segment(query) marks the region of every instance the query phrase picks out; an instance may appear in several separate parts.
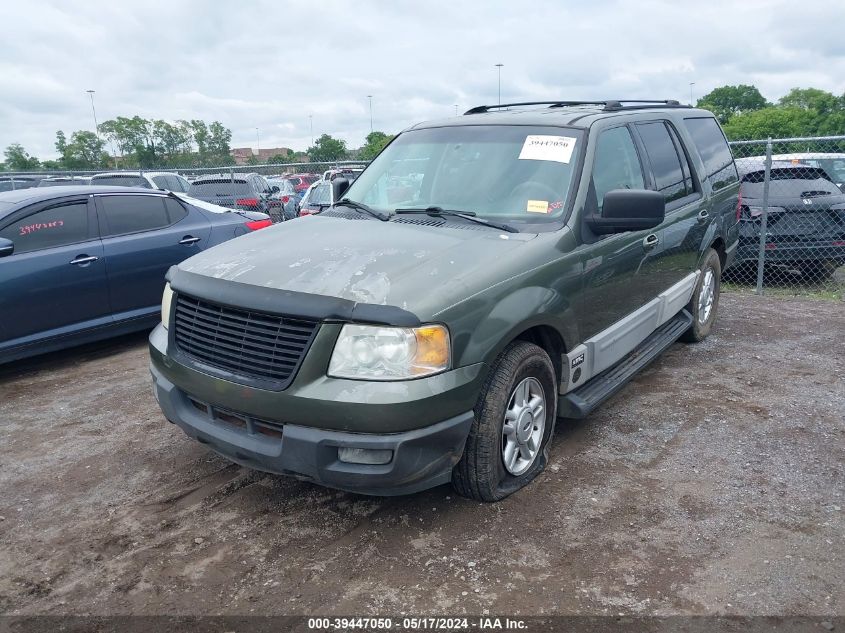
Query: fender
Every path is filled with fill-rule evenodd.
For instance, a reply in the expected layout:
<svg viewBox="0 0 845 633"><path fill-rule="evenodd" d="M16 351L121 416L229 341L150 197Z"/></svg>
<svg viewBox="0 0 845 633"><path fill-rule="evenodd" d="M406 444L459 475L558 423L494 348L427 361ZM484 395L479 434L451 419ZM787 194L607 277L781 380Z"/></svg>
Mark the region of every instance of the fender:
<svg viewBox="0 0 845 633"><path fill-rule="evenodd" d="M494 302L487 303L480 298L476 299L477 309L469 311L458 328L458 334L453 340L454 366L462 366L478 362L492 363L505 347L521 333L533 327L542 325L553 328L561 337L567 350L578 338L578 333L569 300L549 287L529 286L518 289Z"/></svg>

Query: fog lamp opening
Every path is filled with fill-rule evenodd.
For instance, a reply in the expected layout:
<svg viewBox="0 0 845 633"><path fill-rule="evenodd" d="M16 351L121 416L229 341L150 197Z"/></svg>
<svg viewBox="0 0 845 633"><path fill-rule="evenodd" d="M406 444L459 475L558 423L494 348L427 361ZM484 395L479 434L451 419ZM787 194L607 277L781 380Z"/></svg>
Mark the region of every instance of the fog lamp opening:
<svg viewBox="0 0 845 633"><path fill-rule="evenodd" d="M393 451L388 449L368 449L358 448L338 447L338 457L339 461L347 463L374 465L383 465L391 462L393 455Z"/></svg>

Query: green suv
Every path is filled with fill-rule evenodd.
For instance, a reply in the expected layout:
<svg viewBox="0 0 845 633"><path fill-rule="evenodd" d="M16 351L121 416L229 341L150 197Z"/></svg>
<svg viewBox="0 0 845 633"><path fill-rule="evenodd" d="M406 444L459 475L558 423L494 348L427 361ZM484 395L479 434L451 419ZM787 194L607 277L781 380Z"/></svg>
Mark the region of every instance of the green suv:
<svg viewBox="0 0 845 633"><path fill-rule="evenodd" d="M162 304L162 323L150 336L151 368L157 399L166 417L192 437L236 463L359 493L385 495L410 493L451 481L460 494L485 501L499 500L526 485L545 467L556 418L585 416L676 340L699 341L709 334L717 314L721 271L730 264L737 245L738 177L729 148L714 115L673 102L560 102L477 106L462 116L413 126L396 137L351 185L343 179L333 181L336 204L319 213L227 242L170 268Z"/></svg>

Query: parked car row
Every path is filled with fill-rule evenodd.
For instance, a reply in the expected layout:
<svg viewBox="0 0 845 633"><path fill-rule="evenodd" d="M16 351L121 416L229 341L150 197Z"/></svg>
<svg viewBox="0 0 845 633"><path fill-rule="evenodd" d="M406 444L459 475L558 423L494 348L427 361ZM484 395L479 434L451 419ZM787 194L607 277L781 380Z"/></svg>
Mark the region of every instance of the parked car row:
<svg viewBox="0 0 845 633"><path fill-rule="evenodd" d="M764 241L765 259L768 265L797 269L808 279L822 280L831 276L837 267L845 263L845 195L841 182L845 177L845 155L799 154L781 154L772 157L768 186L768 203ZM755 156L735 160L741 179L739 217L741 222L736 267L753 267L759 258L765 188L765 156Z"/></svg>
<svg viewBox="0 0 845 633"><path fill-rule="evenodd" d="M164 276L169 267L209 247L272 224L266 214L248 211L233 211L176 193L111 186L66 186L53 188L32 188L0 194L0 329L0 363L114 335L152 327L158 322Z"/></svg>

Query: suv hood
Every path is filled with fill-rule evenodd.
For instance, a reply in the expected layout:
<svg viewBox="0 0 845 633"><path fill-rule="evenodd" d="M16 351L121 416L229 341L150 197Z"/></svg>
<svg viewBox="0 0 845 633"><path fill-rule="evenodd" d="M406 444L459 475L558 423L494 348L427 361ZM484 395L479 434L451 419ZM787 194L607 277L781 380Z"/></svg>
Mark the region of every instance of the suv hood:
<svg viewBox="0 0 845 633"><path fill-rule="evenodd" d="M391 305L413 312L421 318L427 318L454 301L485 288L488 269L536 236L532 234L508 234L480 226L451 227L312 216L305 216L231 240L187 259L178 266L181 270L223 280L276 289L334 297L361 303Z"/></svg>

